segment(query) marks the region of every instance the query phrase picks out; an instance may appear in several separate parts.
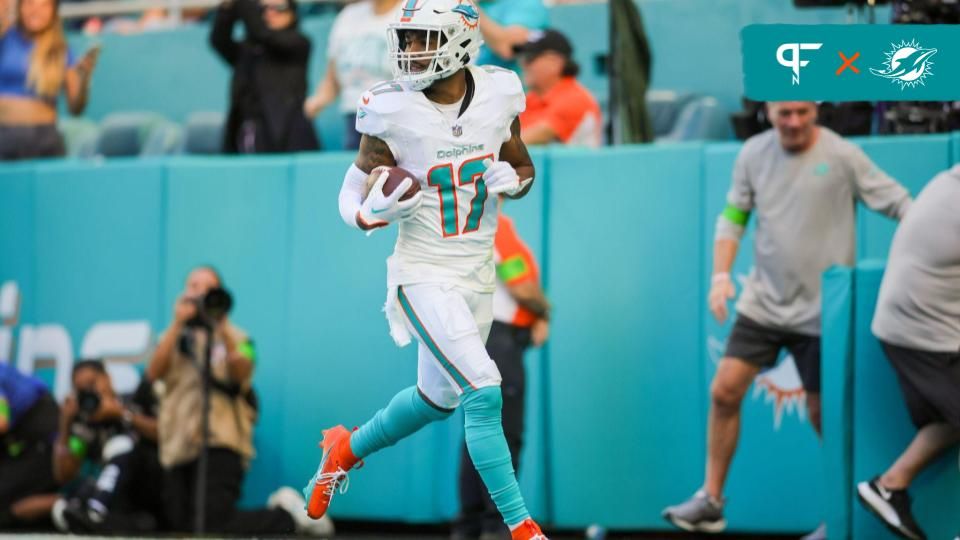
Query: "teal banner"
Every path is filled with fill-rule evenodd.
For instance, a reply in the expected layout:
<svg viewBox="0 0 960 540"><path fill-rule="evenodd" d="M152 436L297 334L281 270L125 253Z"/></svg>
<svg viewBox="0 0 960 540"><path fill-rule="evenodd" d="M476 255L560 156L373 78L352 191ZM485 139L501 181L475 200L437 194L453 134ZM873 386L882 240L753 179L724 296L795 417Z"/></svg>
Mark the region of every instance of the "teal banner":
<svg viewBox="0 0 960 540"><path fill-rule="evenodd" d="M946 101L960 98L960 25L749 25L741 31L745 95L753 100L812 100L835 101L878 100L887 101Z"/></svg>

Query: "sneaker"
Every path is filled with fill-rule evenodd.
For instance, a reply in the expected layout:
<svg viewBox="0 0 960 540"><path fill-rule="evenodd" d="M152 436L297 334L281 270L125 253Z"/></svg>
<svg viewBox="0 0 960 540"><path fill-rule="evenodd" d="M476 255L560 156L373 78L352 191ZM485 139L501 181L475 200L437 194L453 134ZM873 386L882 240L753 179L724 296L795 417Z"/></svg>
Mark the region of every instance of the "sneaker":
<svg viewBox="0 0 960 540"><path fill-rule="evenodd" d="M306 503L304 499L295 489L288 487L283 487L272 493L267 502L267 507L272 509L278 508L287 512L294 521L296 533L300 535L330 538L335 534L334 525L330 517L325 515L317 520L310 518L305 511Z"/></svg>
<svg viewBox="0 0 960 540"><path fill-rule="evenodd" d="M324 516L335 493L346 493L349 485L347 472L360 462L353 454L349 443L350 433L342 424L323 431L323 439L320 445L323 450L322 457L317 472L303 491L308 502L307 509L308 516L313 519L319 519Z"/></svg>
<svg viewBox="0 0 960 540"><path fill-rule="evenodd" d="M868 482L860 482L857 486L858 495L862 504L885 524L889 529L900 537L912 540L925 540L926 536L916 522L910 510L911 500L906 490L889 490L880 485L878 476Z"/></svg>
<svg viewBox="0 0 960 540"><path fill-rule="evenodd" d="M689 532L720 533L726 528L726 521L723 516L723 502L715 500L702 490L698 490L690 500L675 506L667 507L662 514L665 519L676 527Z"/></svg>
<svg viewBox="0 0 960 540"><path fill-rule="evenodd" d="M82 501L76 498L67 499L59 498L54 504L51 510L51 519L56 529L61 532L74 534L93 533L96 529L96 523L90 519Z"/></svg>
<svg viewBox="0 0 960 540"><path fill-rule="evenodd" d="M539 527L531 518L526 518L521 524L511 531L511 536L512 540L548 540L547 536L543 533Z"/></svg>
<svg viewBox="0 0 960 540"><path fill-rule="evenodd" d="M802 537L800 540L827 540L827 531L826 524L821 523L816 530Z"/></svg>

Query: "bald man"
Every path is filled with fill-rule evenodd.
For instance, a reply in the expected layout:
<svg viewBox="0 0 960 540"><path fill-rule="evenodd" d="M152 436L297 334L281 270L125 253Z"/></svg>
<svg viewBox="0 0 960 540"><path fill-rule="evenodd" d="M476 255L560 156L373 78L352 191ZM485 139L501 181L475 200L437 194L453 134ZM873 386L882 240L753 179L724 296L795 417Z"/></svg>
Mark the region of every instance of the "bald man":
<svg viewBox="0 0 960 540"><path fill-rule="evenodd" d="M814 102L773 102L767 109L773 128L746 140L737 158L725 209L717 220L709 306L717 321L724 322L728 313L727 302L736 295L730 272L743 234L753 211L757 217L754 250L755 262L736 307L737 317L712 383L707 436L707 464L704 484L687 502L664 509L663 515L671 524L688 531L719 533L725 529L723 488L738 441L742 400L758 372L774 366L783 348L793 355L806 393L806 402L812 428L820 434L820 284L822 272L832 265L853 265L855 257L855 203L859 200L873 210L899 220L912 203L908 191L880 170L861 150L832 131L816 124L817 110ZM810 536L821 537L822 529Z"/></svg>

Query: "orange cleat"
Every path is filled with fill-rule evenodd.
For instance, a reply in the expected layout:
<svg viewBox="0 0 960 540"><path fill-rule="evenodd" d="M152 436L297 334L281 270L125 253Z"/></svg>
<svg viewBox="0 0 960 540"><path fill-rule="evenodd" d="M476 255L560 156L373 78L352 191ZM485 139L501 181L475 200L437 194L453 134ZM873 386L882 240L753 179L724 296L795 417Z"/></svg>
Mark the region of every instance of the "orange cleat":
<svg viewBox="0 0 960 540"><path fill-rule="evenodd" d="M349 443L351 433L342 424L323 431L323 439L320 445L323 450L321 461L317 471L313 478L304 490L304 495L307 500L307 515L313 519L319 519L324 516L335 492L346 493L349 483L347 474L356 464L361 463L351 450Z"/></svg>
<svg viewBox="0 0 960 540"><path fill-rule="evenodd" d="M548 540L547 536L543 533L539 527L531 518L527 518L516 528L511 531L512 540Z"/></svg>

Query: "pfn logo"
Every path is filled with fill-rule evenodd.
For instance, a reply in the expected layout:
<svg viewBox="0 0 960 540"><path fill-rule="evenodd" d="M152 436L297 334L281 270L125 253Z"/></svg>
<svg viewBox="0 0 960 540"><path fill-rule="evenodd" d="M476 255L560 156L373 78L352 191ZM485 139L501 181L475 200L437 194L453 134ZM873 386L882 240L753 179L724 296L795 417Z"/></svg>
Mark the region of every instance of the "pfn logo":
<svg viewBox="0 0 960 540"><path fill-rule="evenodd" d="M800 81L800 70L809 64L809 60L801 60L801 50L817 50L821 48L822 43L786 43L779 46L776 54L778 63L783 66L790 68L793 72L792 85L799 85ZM791 53L790 59L785 56L787 52Z"/></svg>

